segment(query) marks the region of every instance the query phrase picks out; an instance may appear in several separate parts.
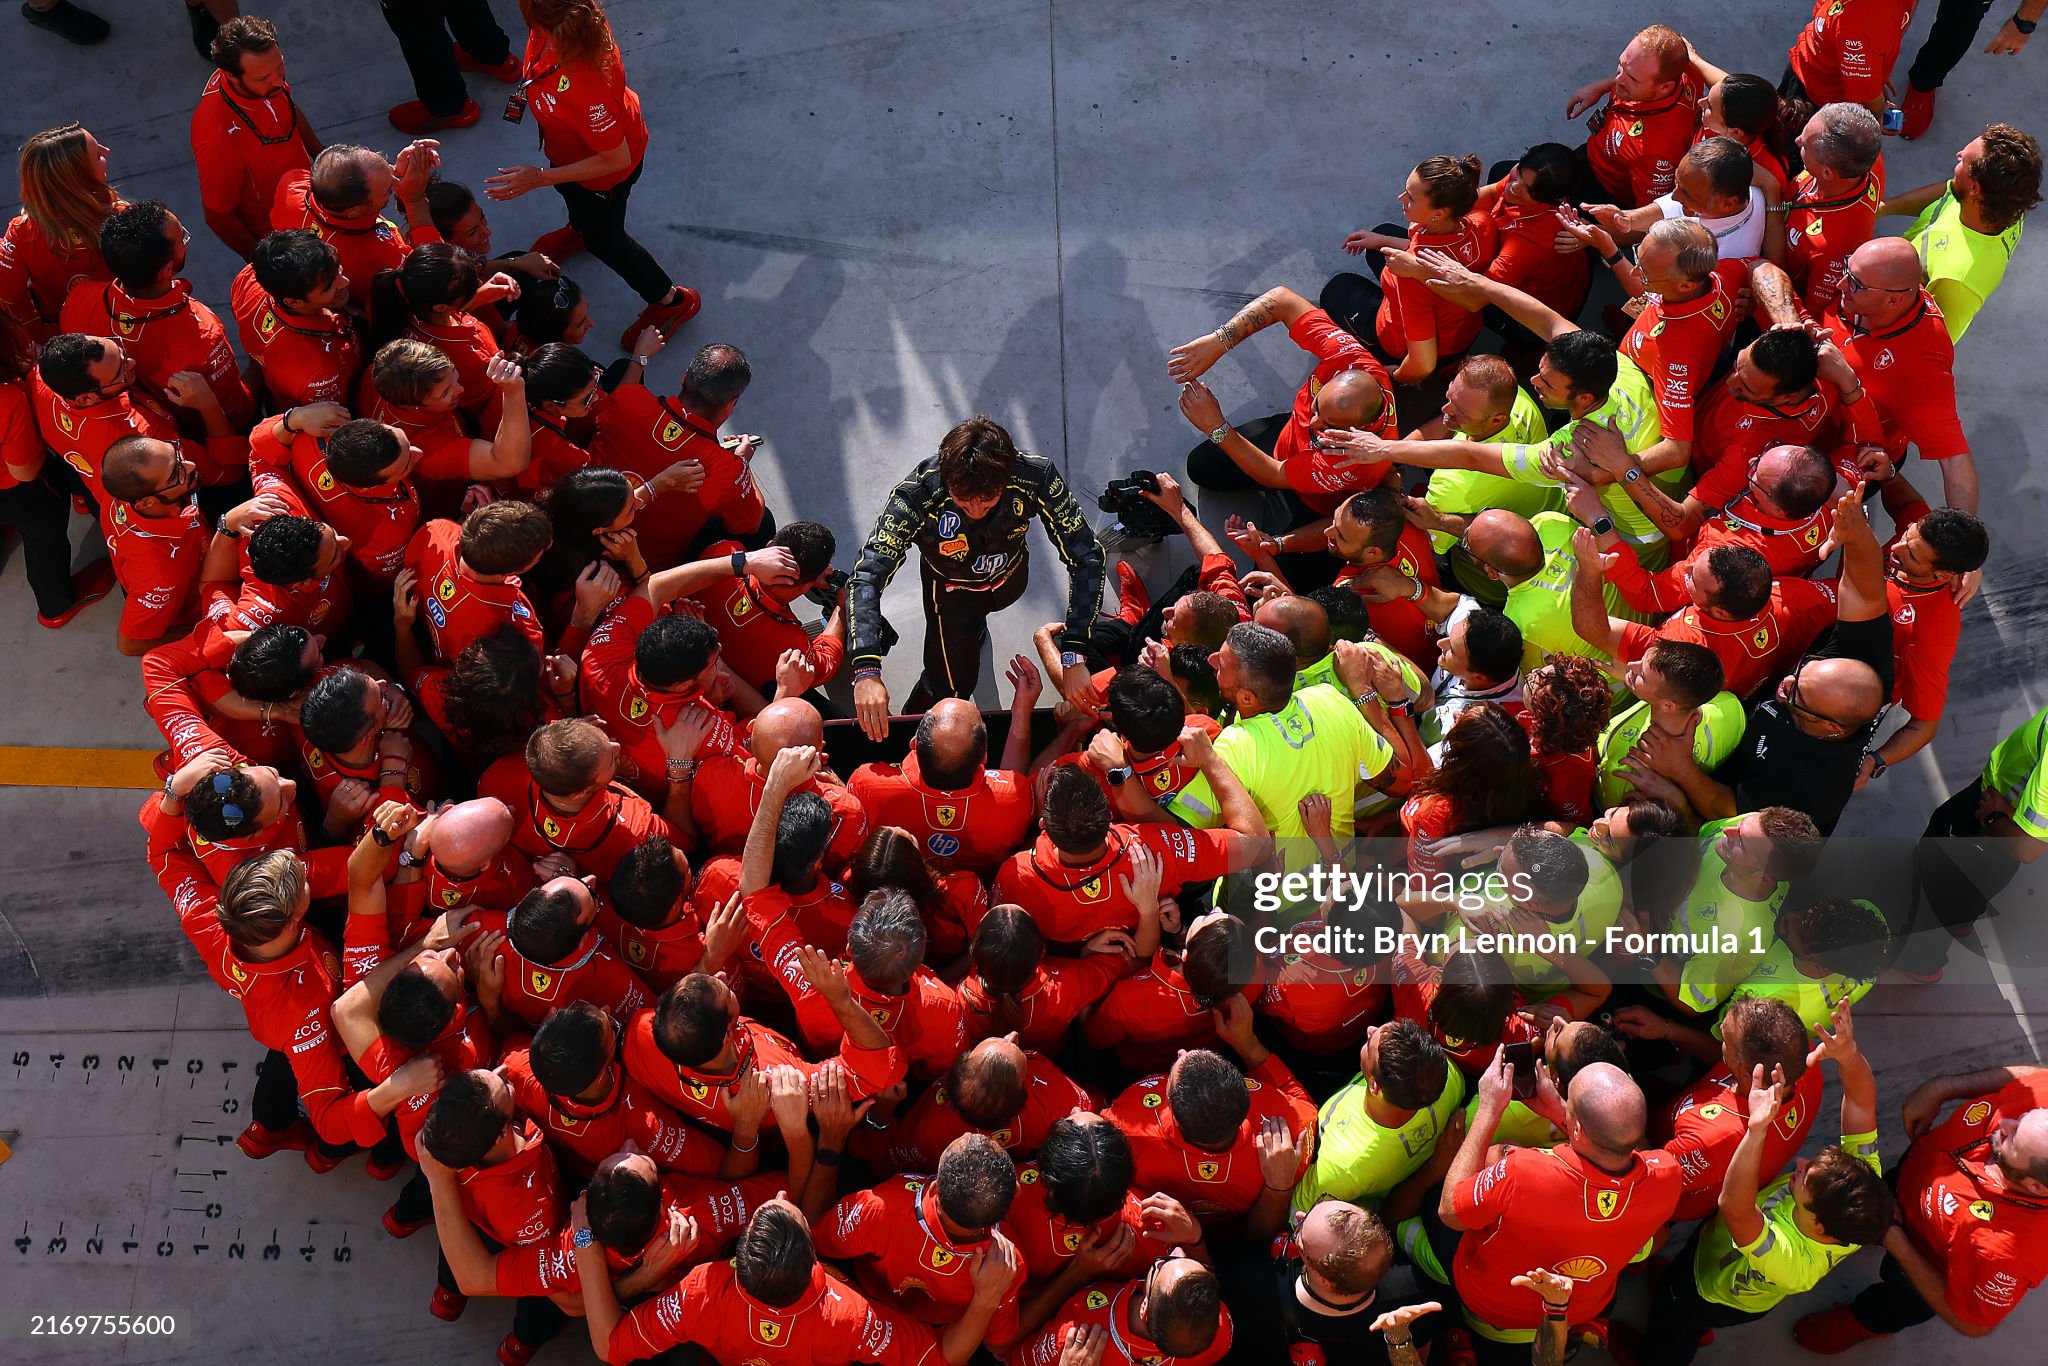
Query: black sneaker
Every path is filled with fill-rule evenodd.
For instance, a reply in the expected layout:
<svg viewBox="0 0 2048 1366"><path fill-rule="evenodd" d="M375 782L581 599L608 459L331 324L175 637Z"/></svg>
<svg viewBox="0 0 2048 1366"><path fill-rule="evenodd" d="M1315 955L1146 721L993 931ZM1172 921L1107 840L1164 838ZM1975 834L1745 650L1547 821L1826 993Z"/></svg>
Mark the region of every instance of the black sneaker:
<svg viewBox="0 0 2048 1366"><path fill-rule="evenodd" d="M24 2L20 10L27 21L76 45L84 46L95 45L105 40L111 32L111 26L106 20L65 0L60 0L48 10L39 10Z"/></svg>
<svg viewBox="0 0 2048 1366"><path fill-rule="evenodd" d="M211 62L211 44L221 25L202 4L188 4L187 9L193 43L200 56Z"/></svg>

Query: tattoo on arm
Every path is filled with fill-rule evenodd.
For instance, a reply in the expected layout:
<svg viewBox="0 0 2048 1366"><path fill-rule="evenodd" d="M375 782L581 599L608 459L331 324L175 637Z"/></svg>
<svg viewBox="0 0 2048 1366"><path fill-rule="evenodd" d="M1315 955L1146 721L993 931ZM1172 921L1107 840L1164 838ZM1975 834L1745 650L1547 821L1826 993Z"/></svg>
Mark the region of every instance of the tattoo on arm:
<svg viewBox="0 0 2048 1366"><path fill-rule="evenodd" d="M1227 348L1235 346L1239 340L1270 325L1274 319L1274 304L1269 292L1250 303L1218 330L1218 334L1225 342Z"/></svg>

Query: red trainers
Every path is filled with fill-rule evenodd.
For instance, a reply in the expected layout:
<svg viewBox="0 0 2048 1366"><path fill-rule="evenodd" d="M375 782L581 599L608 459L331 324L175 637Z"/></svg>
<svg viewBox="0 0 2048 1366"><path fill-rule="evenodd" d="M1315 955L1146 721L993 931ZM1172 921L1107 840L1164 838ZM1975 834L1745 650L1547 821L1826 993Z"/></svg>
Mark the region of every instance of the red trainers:
<svg viewBox="0 0 2048 1366"><path fill-rule="evenodd" d="M247 1156L255 1160L263 1160L280 1151L304 1151L312 1146L315 1136L310 1126L304 1118L299 1118L285 1130L273 1130L252 1121L236 1139L236 1146Z"/></svg>
<svg viewBox="0 0 2048 1366"><path fill-rule="evenodd" d="M1803 1317L1794 1326L1794 1337L1807 1351L1822 1355L1838 1354L1857 1344L1872 1338L1885 1335L1868 1330L1855 1317L1849 1304L1839 1304L1830 1309Z"/></svg>
<svg viewBox="0 0 2048 1366"><path fill-rule="evenodd" d="M65 611L54 618L37 613L38 623L48 629L60 629L67 625L86 609L104 597L114 587L115 579L112 563L108 560L100 560L73 575L74 603Z"/></svg>
<svg viewBox="0 0 2048 1366"><path fill-rule="evenodd" d="M620 348L629 352L645 327L653 326L667 338L677 328L691 319L700 311L702 303L701 295L693 289L679 288L675 297L667 301L647 305L621 335Z"/></svg>
<svg viewBox="0 0 2048 1366"><path fill-rule="evenodd" d="M1151 608L1152 604L1149 594L1136 570L1126 561L1119 559L1116 565L1119 593L1119 610L1116 617L1127 624L1135 626Z"/></svg>
<svg viewBox="0 0 2048 1366"><path fill-rule="evenodd" d="M520 1341L515 1334L508 1334L499 1345L496 1356L502 1366L528 1366L539 1349L535 1346L530 1346Z"/></svg>
<svg viewBox="0 0 2048 1366"><path fill-rule="evenodd" d="M1909 83L1902 106L1903 122L1900 135L1907 140L1917 139L1927 132L1931 124L1937 92L1920 90Z"/></svg>
<svg viewBox="0 0 2048 1366"><path fill-rule="evenodd" d="M380 1161L373 1151L366 1163L366 1172L376 1181L389 1181L402 1172L407 1164L407 1159L402 1151L398 1157L388 1162Z"/></svg>
<svg viewBox="0 0 2048 1366"><path fill-rule="evenodd" d="M304 1150L306 1165L315 1175L325 1175L336 1169L351 1154L330 1155L316 1142L307 1146Z"/></svg>
<svg viewBox="0 0 2048 1366"><path fill-rule="evenodd" d="M522 79L523 71L522 62L519 55L508 52L508 56L498 64L488 64L471 54L459 44L455 44L456 63L459 70L485 74L503 83L516 84Z"/></svg>
<svg viewBox="0 0 2048 1366"><path fill-rule="evenodd" d="M481 119L482 109L474 99L466 99L463 108L451 116L436 116L419 100L405 102L391 109L388 114L388 120L395 129L412 136L419 136L438 131L470 127Z"/></svg>
<svg viewBox="0 0 2048 1366"><path fill-rule="evenodd" d="M431 1214L423 1219L412 1221L401 1220L396 1215L396 1205L383 1212L381 1222L386 1232L394 1239L401 1240L408 1238L434 1221Z"/></svg>
<svg viewBox="0 0 2048 1366"><path fill-rule="evenodd" d="M548 257L558 263L584 250L585 244L582 234L572 226L565 226L546 233L534 242L530 250Z"/></svg>
<svg viewBox="0 0 2048 1366"><path fill-rule="evenodd" d="M460 1318L466 1309L468 1297L458 1291L451 1291L437 1284L430 1306L430 1311L435 1317L444 1321L453 1322Z"/></svg>

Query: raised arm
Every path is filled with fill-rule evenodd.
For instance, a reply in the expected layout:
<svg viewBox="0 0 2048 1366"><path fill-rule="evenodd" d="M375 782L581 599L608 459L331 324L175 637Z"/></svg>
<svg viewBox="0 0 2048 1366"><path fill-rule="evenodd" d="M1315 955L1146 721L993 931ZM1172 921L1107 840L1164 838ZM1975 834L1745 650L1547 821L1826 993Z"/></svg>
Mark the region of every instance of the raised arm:
<svg viewBox="0 0 2048 1366"><path fill-rule="evenodd" d="M1268 290L1246 305L1219 329L1171 349L1168 375L1177 382L1184 383L1197 379L1238 343L1276 322L1289 326L1316 307L1311 301L1289 288L1280 286Z"/></svg>

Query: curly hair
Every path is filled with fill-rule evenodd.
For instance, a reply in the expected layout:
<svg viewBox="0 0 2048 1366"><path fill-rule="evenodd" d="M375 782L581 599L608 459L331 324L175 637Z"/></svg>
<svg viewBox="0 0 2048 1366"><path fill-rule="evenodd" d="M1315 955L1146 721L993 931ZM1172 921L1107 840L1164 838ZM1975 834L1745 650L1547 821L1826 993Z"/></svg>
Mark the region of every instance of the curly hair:
<svg viewBox="0 0 2048 1366"><path fill-rule="evenodd" d="M519 9L529 28L547 32L562 63L583 63L607 69L617 61L617 48L604 10L598 0L520 0Z"/></svg>
<svg viewBox="0 0 2048 1366"><path fill-rule="evenodd" d="M1593 749L1610 718L1611 698L1607 678L1593 661L1581 655L1557 654L1524 678L1525 705L1533 722L1532 749L1538 754L1579 754Z"/></svg>
<svg viewBox="0 0 2048 1366"><path fill-rule="evenodd" d="M2003 233L2040 202L2043 159L2040 146L2032 136L2011 125L2002 122L1988 125L1981 135L1985 153L1974 169L1979 207L1992 233Z"/></svg>

